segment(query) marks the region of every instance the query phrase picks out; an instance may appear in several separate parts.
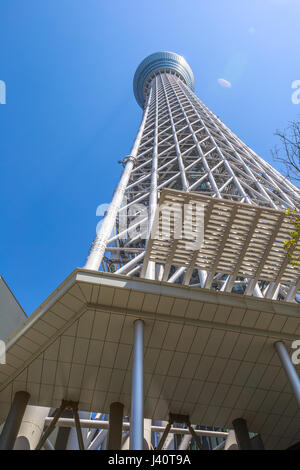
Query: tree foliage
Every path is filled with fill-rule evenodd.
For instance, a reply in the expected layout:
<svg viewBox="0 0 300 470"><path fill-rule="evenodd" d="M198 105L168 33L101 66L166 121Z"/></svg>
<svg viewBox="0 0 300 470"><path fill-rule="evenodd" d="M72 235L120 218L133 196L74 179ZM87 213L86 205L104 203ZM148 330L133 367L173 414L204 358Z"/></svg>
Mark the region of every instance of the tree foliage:
<svg viewBox="0 0 300 470"><path fill-rule="evenodd" d="M293 255L293 251L296 246L299 239L300 227L300 215L295 208L292 210L287 210L286 213L291 219L294 226L294 230L289 233L290 238L286 241L284 242L283 247L287 252L287 255L289 259L290 264L293 265L298 265L300 261L300 256L295 256Z"/></svg>
<svg viewBox="0 0 300 470"><path fill-rule="evenodd" d="M277 130L275 134L280 140L280 145L275 147L275 148L272 152L273 156L278 162L282 163L286 171L286 177L296 185L300 182L300 121L291 121L286 129L282 131Z"/></svg>
<svg viewBox="0 0 300 470"><path fill-rule="evenodd" d="M280 140L280 147L276 146L272 153L274 158L283 165L286 171L286 177L296 185L300 182L300 121L295 120L290 122L287 128L282 131L277 130L275 134ZM294 256L293 253L294 249L299 242L300 232L300 219L299 208L295 208L286 210L286 213L290 218L294 228L289 234L289 239L283 243L283 247L287 252L290 264L297 265L300 263L300 256Z"/></svg>

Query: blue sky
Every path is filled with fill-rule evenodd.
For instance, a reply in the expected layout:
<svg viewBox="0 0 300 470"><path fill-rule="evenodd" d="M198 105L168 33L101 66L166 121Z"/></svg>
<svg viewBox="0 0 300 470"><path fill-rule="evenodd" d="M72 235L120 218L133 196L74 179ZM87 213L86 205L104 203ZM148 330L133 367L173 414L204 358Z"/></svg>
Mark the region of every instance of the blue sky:
<svg viewBox="0 0 300 470"><path fill-rule="evenodd" d="M194 72L197 94L232 130L266 160L272 162L270 151L277 141L273 134L300 115L300 105L291 103L292 81L300 79L299 54L299 34L300 0L288 0L144 0L0 0L0 80L6 81L6 105L0 105L0 221L0 271L27 313L31 313L75 267L83 266L98 222L95 211L99 204L109 202L121 170L117 162L129 153L141 118L141 110L135 102L132 90L132 80L136 67L145 56L159 50L169 50L184 55ZM231 88L219 86L218 77L231 82Z"/></svg>

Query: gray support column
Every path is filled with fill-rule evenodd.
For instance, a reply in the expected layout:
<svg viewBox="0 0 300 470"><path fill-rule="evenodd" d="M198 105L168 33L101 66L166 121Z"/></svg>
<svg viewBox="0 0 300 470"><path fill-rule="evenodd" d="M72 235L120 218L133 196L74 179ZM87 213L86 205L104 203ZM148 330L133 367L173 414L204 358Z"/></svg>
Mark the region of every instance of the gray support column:
<svg viewBox="0 0 300 470"><path fill-rule="evenodd" d="M252 450L264 450L264 445L261 437L260 434L257 434L257 435L251 438L251 444Z"/></svg>
<svg viewBox="0 0 300 470"><path fill-rule="evenodd" d="M144 439L143 450L151 450L153 449L152 444L152 419L144 419Z"/></svg>
<svg viewBox="0 0 300 470"><path fill-rule="evenodd" d="M294 394L299 406L300 406L300 380L296 370L291 360L288 352L284 343L280 341L274 343L275 350L277 351L279 357L286 374L293 390Z"/></svg>
<svg viewBox="0 0 300 470"><path fill-rule="evenodd" d="M16 393L8 415L3 428L0 439L0 450L12 450L14 446L20 427L30 395L28 392L22 391L15 392Z"/></svg>
<svg viewBox="0 0 300 470"><path fill-rule="evenodd" d="M50 409L49 407L44 407L34 406L28 405L25 412L16 441L14 446L14 450L31 450L35 449L43 432L45 420L49 413Z"/></svg>
<svg viewBox="0 0 300 470"><path fill-rule="evenodd" d="M130 444L130 450L143 450L143 410L144 406L143 385L143 370L144 340L144 323L141 319L134 321L134 350L133 359L132 382L131 412Z"/></svg>
<svg viewBox="0 0 300 470"><path fill-rule="evenodd" d="M250 450L252 449L251 442L249 435L247 424L246 420L242 418L238 418L233 421L233 426L235 433L238 445L240 450Z"/></svg>
<svg viewBox="0 0 300 470"><path fill-rule="evenodd" d="M77 435L79 450L85 450L84 442L83 439L82 432L80 424L80 420L77 406L75 407L73 407L73 411L75 422L76 431Z"/></svg>
<svg viewBox="0 0 300 470"><path fill-rule="evenodd" d="M110 404L109 421L109 428L108 437L107 450L120 450L122 443L122 434L123 414L124 404L117 402L115 402Z"/></svg>
<svg viewBox="0 0 300 470"><path fill-rule="evenodd" d="M55 444L55 450L66 450L69 443L69 441L70 435L72 430L73 432L73 428L59 427L58 430L56 437ZM66 409L68 410L64 410L61 416L64 418L73 418L73 415L72 410ZM74 428L74 433L76 433L76 431Z"/></svg>
<svg viewBox="0 0 300 470"><path fill-rule="evenodd" d="M183 435L183 436L178 449L179 451L188 450L190 443L192 439L192 436L189 434L185 434L187 435Z"/></svg>

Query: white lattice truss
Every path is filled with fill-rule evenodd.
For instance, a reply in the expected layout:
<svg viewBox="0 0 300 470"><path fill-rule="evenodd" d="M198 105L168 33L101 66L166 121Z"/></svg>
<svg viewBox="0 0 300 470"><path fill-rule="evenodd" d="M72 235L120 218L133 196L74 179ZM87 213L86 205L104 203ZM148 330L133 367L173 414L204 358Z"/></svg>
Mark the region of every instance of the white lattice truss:
<svg viewBox="0 0 300 470"><path fill-rule="evenodd" d="M146 91L143 119L130 156L126 157L123 162L125 168L101 228L92 246L86 267L133 276L138 276L167 281L276 299L294 301L300 288L300 277L299 268L288 265L288 259L282 247L293 227L285 215L286 208L300 208L300 191L247 146L206 107L175 72L159 70L150 77ZM149 236L163 189L180 190L176 200L183 204L198 193L205 204L209 236L214 239L214 243L210 240L198 251L181 253L181 258L177 256L180 243L169 244L162 257L162 242L156 243ZM229 265L223 262L230 252L234 260ZM146 226L146 228L134 232L134 236L129 236L133 228ZM125 218L129 228L118 229ZM233 230L240 231L238 243ZM299 255L299 244L294 253ZM141 204L147 211L140 210ZM219 210L220 219L215 216ZM225 200L223 206L219 199Z"/></svg>

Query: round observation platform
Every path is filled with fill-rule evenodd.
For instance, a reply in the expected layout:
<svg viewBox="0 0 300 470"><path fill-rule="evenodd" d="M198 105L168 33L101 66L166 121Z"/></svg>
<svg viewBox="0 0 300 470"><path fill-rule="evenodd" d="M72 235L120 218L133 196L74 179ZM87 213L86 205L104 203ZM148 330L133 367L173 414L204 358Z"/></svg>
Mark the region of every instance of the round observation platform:
<svg viewBox="0 0 300 470"><path fill-rule="evenodd" d="M134 94L138 104L143 108L145 99L146 86L149 78L154 75L156 71L163 70L174 71L184 82L192 90L194 90L194 76L190 67L184 58L177 53L163 51L165 52L157 52L150 55L144 59L138 67L135 73L133 83Z"/></svg>

